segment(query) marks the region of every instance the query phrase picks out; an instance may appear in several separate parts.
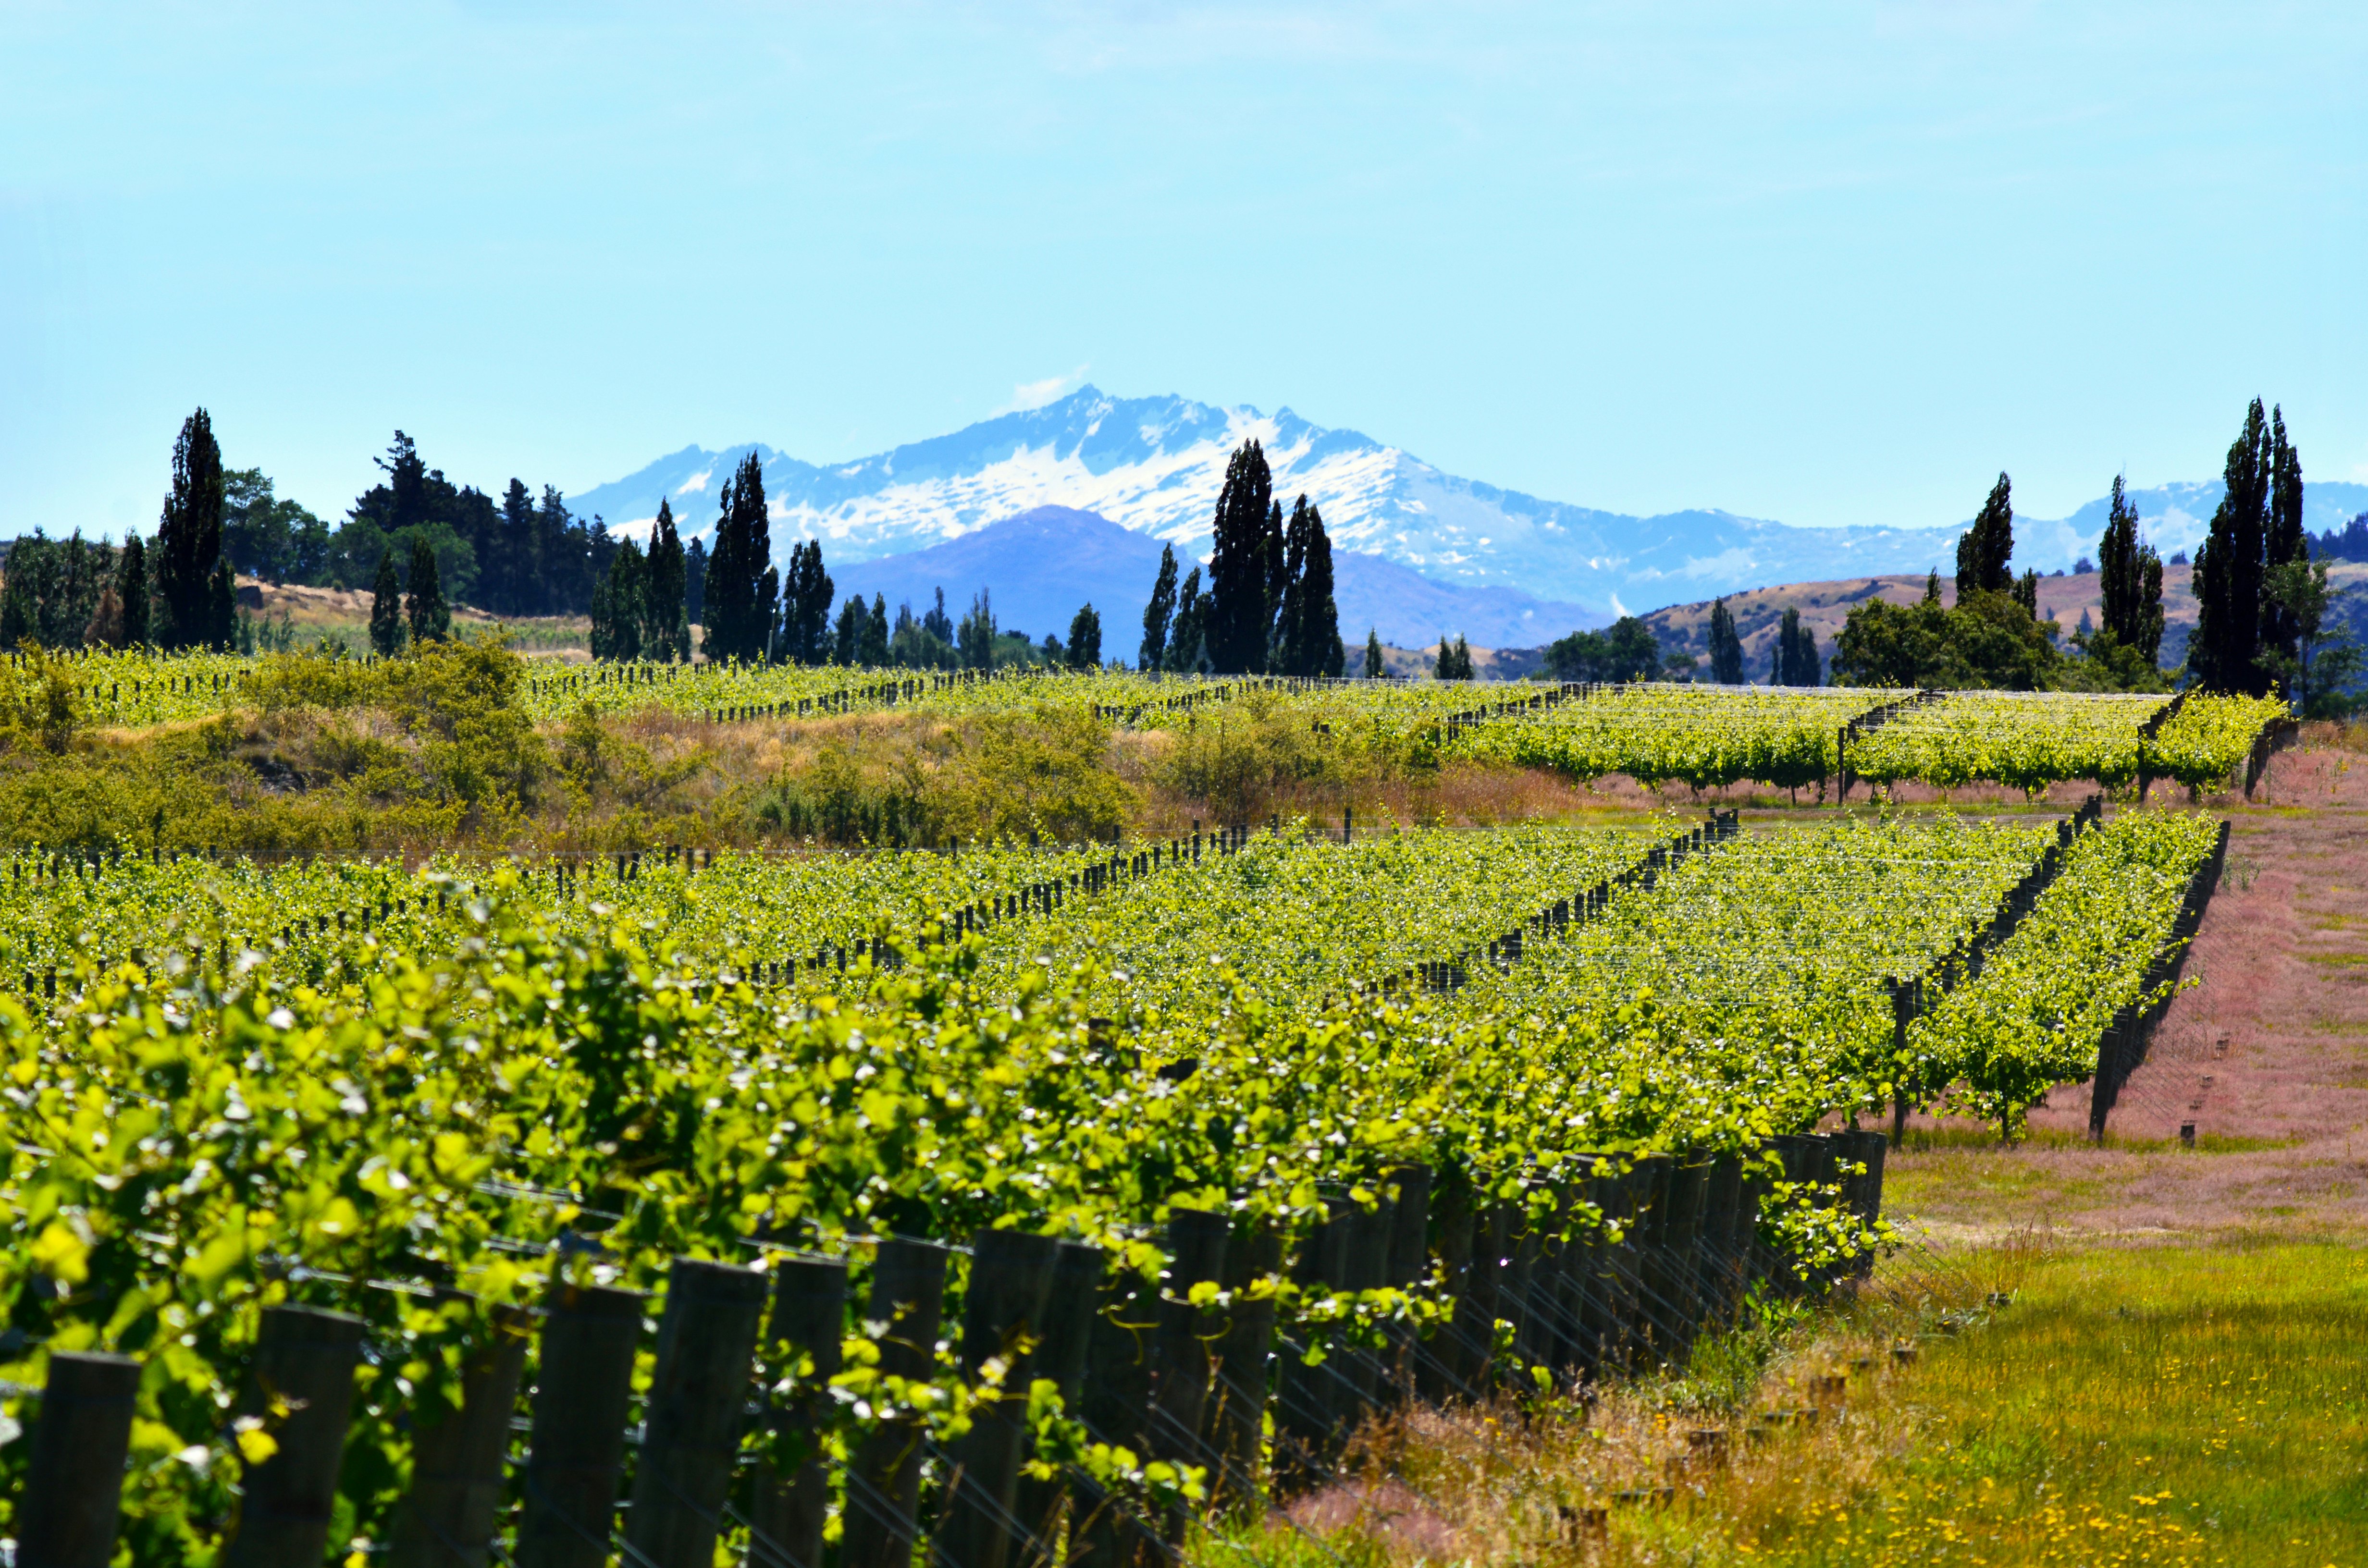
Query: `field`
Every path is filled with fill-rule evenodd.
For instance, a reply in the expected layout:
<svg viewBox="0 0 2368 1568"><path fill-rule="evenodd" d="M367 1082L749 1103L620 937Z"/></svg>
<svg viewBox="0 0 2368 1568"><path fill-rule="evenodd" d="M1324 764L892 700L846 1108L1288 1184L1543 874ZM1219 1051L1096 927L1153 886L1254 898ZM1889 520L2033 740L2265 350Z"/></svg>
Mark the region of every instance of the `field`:
<svg viewBox="0 0 2368 1568"><path fill-rule="evenodd" d="M917 787L837 851L815 796L794 796L750 843L653 838L540 853L513 844L264 859L132 833L23 847L0 867L0 997L12 1138L0 1178L5 1413L21 1427L74 1352L132 1358L122 1544L134 1562L211 1562L277 1501L306 1550L436 1562L452 1528L529 1556L559 1528L672 1563L730 1551L886 1565L927 1535L946 1558L996 1568L1037 1535L1096 1560L1136 1560L1212 1505L1323 1499L1376 1448L1359 1425L1413 1392L1454 1411L1688 1376L1822 1332L1828 1300L1896 1298L1891 1213L1923 1177L1910 1153L1879 1187L1876 1126L1938 1140L1964 1119L2014 1137L2097 1065L2100 1042L2172 994L2163 971L2228 865L2216 814L2137 792L2146 772L2211 793L2239 783L2273 715L2256 706L1938 698L1861 733L1843 727L1897 694L1144 681L1119 676L936 676L838 670L517 669L484 652L451 655L466 699L427 684L431 662L76 663L18 668L18 711L87 702L120 734L53 751L94 769L148 729L221 736L445 705L447 748L609 746L653 721L777 736L905 723L1022 753L1007 775L962 752L1000 801L1074 798L1092 774L1042 783L1042 734L1226 766L1234 729L1290 735L1400 770L1792 787L1844 776L2008 786L2032 804L1977 816L1886 805L1756 814L1606 804L1554 821L1446 829L1375 814L1185 826L1114 797L1105 835L1007 810L997 834L944 835ZM346 1369L295 1404L265 1386L304 1335ZM26 1530L44 1434L0 1445L0 1494ZM629 1326L596 1378L570 1357L610 1299ZM589 1463L609 1493L560 1507L537 1483ZM611 1414L570 1417L558 1393L614 1375ZM2103 787L2075 811L2040 803L2068 778ZM532 1428L516 1464L501 1455L513 1416Z"/></svg>

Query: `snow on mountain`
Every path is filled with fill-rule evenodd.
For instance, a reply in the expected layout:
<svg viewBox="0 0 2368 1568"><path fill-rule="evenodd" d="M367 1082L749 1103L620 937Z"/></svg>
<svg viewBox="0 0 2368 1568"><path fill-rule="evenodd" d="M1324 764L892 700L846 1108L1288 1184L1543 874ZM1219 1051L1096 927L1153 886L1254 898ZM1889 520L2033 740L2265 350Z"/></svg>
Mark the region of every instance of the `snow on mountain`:
<svg viewBox="0 0 2368 1568"><path fill-rule="evenodd" d="M1560 602L1555 612L1624 613L1766 585L1950 567L1961 523L1936 528L1808 528L1704 509L1639 517L1554 502L1445 473L1405 451L1350 430L1315 426L1287 409L1219 408L1174 396L1115 400L1089 385L1057 402L842 464L814 465L761 445L684 449L571 499L574 508L614 519L617 531L644 536L662 496L670 500L686 535L710 532L722 483L745 454L756 450L763 467L777 559L805 536L822 539L828 562L850 565L946 544L996 521L1044 506L1083 510L1201 557L1228 456L1245 439L1260 440L1283 499L1304 493L1320 506L1337 550L1367 553L1450 588L1504 591ZM2106 505L2100 500L2061 520L2018 518L2018 563L2052 571L2093 551ZM2220 488L2216 482L2133 493L2153 538L2167 553L2200 540ZM2312 484L2307 497L2313 529L2334 526L2368 506L2368 485Z"/></svg>

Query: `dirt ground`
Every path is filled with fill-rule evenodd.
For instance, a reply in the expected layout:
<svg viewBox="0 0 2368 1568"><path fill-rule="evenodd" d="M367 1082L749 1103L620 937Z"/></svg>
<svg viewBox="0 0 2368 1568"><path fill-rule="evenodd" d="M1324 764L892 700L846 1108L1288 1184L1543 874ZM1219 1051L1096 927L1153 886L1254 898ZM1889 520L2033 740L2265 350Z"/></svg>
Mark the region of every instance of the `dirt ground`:
<svg viewBox="0 0 2368 1568"><path fill-rule="evenodd" d="M2088 1142L2089 1085L2064 1085L2032 1118L2032 1137L2011 1150L1999 1147L1995 1130L1921 1123L1886 1171L1886 1203L1928 1226L1935 1242L1987 1240L2015 1232L2100 1239L2310 1235L2368 1238L2368 755L2322 744L2281 755L2250 803L2237 796L2206 803L2234 823L2227 873L2208 908L2184 971L2192 984L2175 1000L2112 1113L2104 1148ZM2180 1146L2179 1127L2195 1122L2197 1147Z"/></svg>

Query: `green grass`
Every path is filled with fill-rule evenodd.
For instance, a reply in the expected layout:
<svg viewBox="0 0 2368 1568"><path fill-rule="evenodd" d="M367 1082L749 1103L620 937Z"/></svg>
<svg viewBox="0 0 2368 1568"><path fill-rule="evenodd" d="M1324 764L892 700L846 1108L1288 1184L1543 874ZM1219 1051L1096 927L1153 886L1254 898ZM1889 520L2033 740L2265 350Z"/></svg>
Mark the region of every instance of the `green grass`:
<svg viewBox="0 0 2368 1568"><path fill-rule="evenodd" d="M1697 1377L1614 1391L1577 1419L1543 1420L1504 1405L1417 1419L1383 1441L1374 1470L1297 1510L1298 1529L1276 1520L1196 1541L1196 1568L1424 1568L1443 1564L1862 1567L1905 1563L1987 1568L2030 1564L2224 1564L2288 1568L2368 1562L2368 1252L2335 1244L2247 1242L2215 1246L1970 1253L1939 1275L1940 1296L1919 1287L1811 1320L1771 1353L1762 1324L1732 1336ZM1689 1462L1685 1429L1710 1423L1731 1434L1724 1462ZM1754 1412L1794 1410L1823 1403L1822 1419L1766 1427ZM1593 1540L1570 1525L1579 1509L1609 1506L1608 1532ZM1813 1399L1816 1376L1847 1372L1844 1400ZM1895 1370L1888 1346L1917 1340L1918 1361ZM1661 1506L1622 1502L1660 1485ZM1990 1310L1987 1291L2010 1289L2011 1304Z"/></svg>
<svg viewBox="0 0 2368 1568"><path fill-rule="evenodd" d="M1751 1561L1815 1565L2089 1563L2359 1564L2368 1560L2368 1253L2326 1244L2201 1249L2098 1250L2038 1257L2024 1267L2013 1304L1976 1331L1926 1341L1918 1370L1894 1381L1867 1415L1868 1436L1891 1448L1855 1484L1835 1485L1804 1473L1792 1488L1737 1485L1735 1508L1720 1507L1714 1488L1693 1510L1637 1532L1697 1554L1676 1561ZM1829 1474L1856 1469L1841 1453L1821 1466Z"/></svg>

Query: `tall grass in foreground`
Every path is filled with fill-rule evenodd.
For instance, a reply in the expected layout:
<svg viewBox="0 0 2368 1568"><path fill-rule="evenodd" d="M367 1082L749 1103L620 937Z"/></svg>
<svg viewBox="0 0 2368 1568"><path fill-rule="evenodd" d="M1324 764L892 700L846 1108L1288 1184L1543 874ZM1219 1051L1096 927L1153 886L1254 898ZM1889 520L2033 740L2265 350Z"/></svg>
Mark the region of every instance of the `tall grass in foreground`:
<svg viewBox="0 0 2368 1568"><path fill-rule="evenodd" d="M1406 1568L1412 1564L2354 1564L2368 1562L2368 1255L2337 1244L1979 1255L1945 1300L1927 1291L1870 1290L1861 1304L1793 1326L1757 1322L1696 1358L1707 1375L1611 1392L1590 1411L1563 1405L1417 1412L1370 1437L1355 1474L1275 1518L1198 1543L1204 1568ZM2011 1305L1987 1306L1992 1286L2012 1290ZM1900 1342L1917 1345L1912 1364L1893 1358Z"/></svg>

